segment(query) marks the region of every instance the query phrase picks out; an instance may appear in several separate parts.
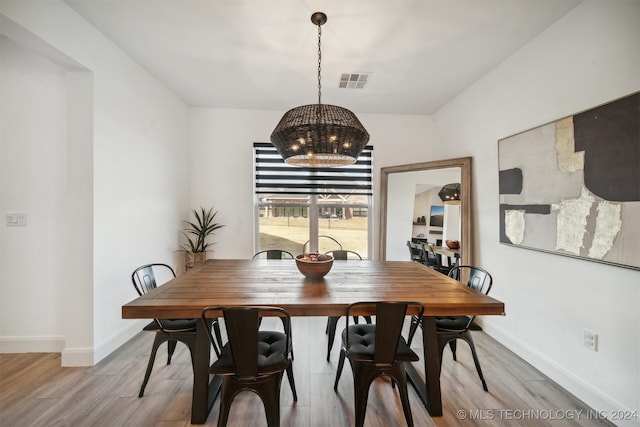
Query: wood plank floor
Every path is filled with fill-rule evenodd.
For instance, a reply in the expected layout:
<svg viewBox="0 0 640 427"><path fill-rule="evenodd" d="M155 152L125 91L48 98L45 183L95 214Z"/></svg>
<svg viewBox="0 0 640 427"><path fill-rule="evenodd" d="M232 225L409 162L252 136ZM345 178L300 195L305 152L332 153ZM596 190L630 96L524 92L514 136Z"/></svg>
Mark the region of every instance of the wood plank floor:
<svg viewBox="0 0 640 427"><path fill-rule="evenodd" d="M153 339L152 333L142 333L93 368L60 368L60 354L38 353L0 355L0 425L5 427L58 426L147 426L176 427L189 425L192 372L187 348L179 343L171 365L166 365L166 345L161 346L144 398L137 398ZM605 420L598 419L584 404L484 333L474 331L474 338L490 392L483 391L468 348L464 342L458 344L458 361L454 362L449 351L445 350L442 371L443 417L430 418L410 385L409 393L415 426L612 426ZM286 377L283 381L281 400L281 425L301 427L333 427L354 425L353 388L350 368L346 362L337 393L332 390L338 358L339 336L334 346L331 362L326 362L325 318L294 318L294 369L299 401L294 404ZM365 426L406 426L397 392L386 379L378 379L370 389ZM228 426L265 426L263 405L254 393L243 393L234 399ZM207 421L208 426L217 425L218 407L216 403ZM421 340L417 333L412 347L421 354Z"/></svg>

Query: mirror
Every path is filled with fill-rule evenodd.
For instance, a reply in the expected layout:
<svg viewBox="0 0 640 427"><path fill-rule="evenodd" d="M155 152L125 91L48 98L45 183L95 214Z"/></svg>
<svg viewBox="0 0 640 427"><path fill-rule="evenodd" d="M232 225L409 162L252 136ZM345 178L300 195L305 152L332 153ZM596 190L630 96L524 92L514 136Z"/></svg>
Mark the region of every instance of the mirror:
<svg viewBox="0 0 640 427"><path fill-rule="evenodd" d="M443 247L447 239L460 241L460 265L472 265L471 218L471 157L444 160L387 167L381 169L381 206L379 260L409 260L409 251L405 242L421 235L431 243L441 239ZM455 182L460 183L460 201L443 203L437 194L443 186ZM435 207L433 213L437 216L443 210L442 227L437 218L431 221L431 206Z"/></svg>

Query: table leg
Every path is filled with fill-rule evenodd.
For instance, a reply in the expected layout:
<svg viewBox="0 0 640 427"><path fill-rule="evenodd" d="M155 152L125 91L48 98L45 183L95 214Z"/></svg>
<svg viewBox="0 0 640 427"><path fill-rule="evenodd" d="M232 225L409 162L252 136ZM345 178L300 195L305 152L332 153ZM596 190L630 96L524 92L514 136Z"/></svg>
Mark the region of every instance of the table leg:
<svg viewBox="0 0 640 427"><path fill-rule="evenodd" d="M210 350L211 346L205 324L202 319L198 319L196 330L196 341L193 370L194 374L192 397L191 424L204 424L212 407L220 387L220 379L215 376L210 385L209 378L209 372Z"/></svg>
<svg viewBox="0 0 640 427"><path fill-rule="evenodd" d="M431 416L442 416L442 407L440 381L440 356L438 350L435 319L436 318L424 316L422 320L423 340L423 356L425 367L425 378L424 382L413 365L409 363L405 363L408 378L416 390L426 408Z"/></svg>

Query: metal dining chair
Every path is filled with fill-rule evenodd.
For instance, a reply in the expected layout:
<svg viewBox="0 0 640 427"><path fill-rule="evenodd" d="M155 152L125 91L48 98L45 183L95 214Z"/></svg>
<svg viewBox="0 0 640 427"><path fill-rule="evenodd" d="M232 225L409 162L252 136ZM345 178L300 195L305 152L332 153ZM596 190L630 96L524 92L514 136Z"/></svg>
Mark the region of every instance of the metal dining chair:
<svg viewBox="0 0 640 427"><path fill-rule="evenodd" d="M335 334L340 316L331 316L327 318L327 323L325 332L328 336L327 355L327 361L330 361L330 355L335 339ZM353 260L362 261L362 256L356 251L340 249L338 250L329 251L325 253L334 257L334 260L341 261ZM367 323L371 324L371 316L364 316ZM353 321L358 324L358 317L356 316Z"/></svg>
<svg viewBox="0 0 640 427"><path fill-rule="evenodd" d="M265 257L267 259L293 259L294 257L292 253L288 251L280 249L269 249L267 250L263 250L258 252L253 255L252 259L261 258Z"/></svg>
<svg viewBox="0 0 640 427"><path fill-rule="evenodd" d="M454 361L457 361L456 352L457 347L456 343L458 339L461 339L469 345L477 372L479 376L484 390L489 391L481 369L474 342L471 333L471 329L475 316L442 316L436 318L436 329L439 355L441 364L444 349L448 344L452 352ZM449 272L449 276L460 282L464 283L471 288L486 295L488 294L492 286L492 276L485 270L479 267L465 265L453 267ZM413 315L408 338L408 343L410 344L416 331L418 326L422 326L421 318Z"/></svg>
<svg viewBox="0 0 640 427"><path fill-rule="evenodd" d="M292 391L294 401L298 401L293 374L291 349L292 345L290 316L283 308L259 306L261 307L243 306L239 307L205 307L200 315L205 323L212 321L222 314L228 341L221 347L209 330L209 337L217 358L210 366L209 372L222 378L220 397L220 410L217 427L226 426L234 397L242 391L252 391L259 395L263 403L268 426L273 427L280 425L280 390L283 373L286 371ZM261 316L276 316L281 318L285 326L284 332L259 330Z"/></svg>
<svg viewBox="0 0 640 427"><path fill-rule="evenodd" d="M405 316L408 308L418 311L418 315L421 319L425 307L419 302L361 302L350 304L346 311L347 326L342 333L342 344L334 388L337 393L338 384L342 371L345 359L348 358L352 368L354 388L355 422L356 427L363 426L365 418L370 385L378 377L383 375L391 377L393 386L397 384L407 426L413 426L413 422L407 390L407 376L404 363L418 361L419 357L407 344L401 334ZM362 310L374 314L376 318L376 324L361 324L349 325L349 318L353 313Z"/></svg>

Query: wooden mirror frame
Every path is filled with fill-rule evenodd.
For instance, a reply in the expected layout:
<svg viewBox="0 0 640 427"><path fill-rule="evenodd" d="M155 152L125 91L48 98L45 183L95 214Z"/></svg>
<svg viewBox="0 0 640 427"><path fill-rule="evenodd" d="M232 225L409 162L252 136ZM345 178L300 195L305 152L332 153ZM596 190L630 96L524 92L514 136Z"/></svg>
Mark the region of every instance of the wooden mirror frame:
<svg viewBox="0 0 640 427"><path fill-rule="evenodd" d="M473 265L471 225L472 220L471 215L471 156L451 159L394 166L381 168L381 202L379 259L386 260L387 222L388 179L390 174L419 171L442 169L459 167L461 172L461 201L460 205L461 219L461 236L460 240L461 252L461 265Z"/></svg>

